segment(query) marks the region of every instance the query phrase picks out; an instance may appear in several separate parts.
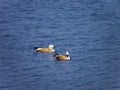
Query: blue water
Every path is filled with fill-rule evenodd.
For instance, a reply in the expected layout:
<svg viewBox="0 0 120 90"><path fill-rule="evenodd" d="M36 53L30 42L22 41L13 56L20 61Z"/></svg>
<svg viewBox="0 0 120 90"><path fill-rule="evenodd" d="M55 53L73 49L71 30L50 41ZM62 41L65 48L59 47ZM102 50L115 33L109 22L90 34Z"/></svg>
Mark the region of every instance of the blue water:
<svg viewBox="0 0 120 90"><path fill-rule="evenodd" d="M0 0L0 90L120 90L120 0ZM53 54L46 54L36 53L32 48L37 46L42 47L46 47L50 44L54 44L57 53L61 53L64 54L66 50L69 51L70 55L72 59L67 62L60 61L59 63L53 56Z"/></svg>

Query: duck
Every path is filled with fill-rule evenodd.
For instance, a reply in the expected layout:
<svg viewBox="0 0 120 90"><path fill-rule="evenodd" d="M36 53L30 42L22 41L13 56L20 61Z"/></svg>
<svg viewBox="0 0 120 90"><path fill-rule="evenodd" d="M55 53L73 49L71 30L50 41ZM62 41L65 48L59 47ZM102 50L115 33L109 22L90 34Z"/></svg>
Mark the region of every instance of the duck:
<svg viewBox="0 0 120 90"><path fill-rule="evenodd" d="M45 48L35 47L34 48L37 52L46 53L51 53L55 52L54 46L55 45L51 44L49 46Z"/></svg>
<svg viewBox="0 0 120 90"><path fill-rule="evenodd" d="M70 56L68 51L66 51L67 52L63 55L61 54L57 54L53 55L55 56L57 60L66 61L70 60Z"/></svg>

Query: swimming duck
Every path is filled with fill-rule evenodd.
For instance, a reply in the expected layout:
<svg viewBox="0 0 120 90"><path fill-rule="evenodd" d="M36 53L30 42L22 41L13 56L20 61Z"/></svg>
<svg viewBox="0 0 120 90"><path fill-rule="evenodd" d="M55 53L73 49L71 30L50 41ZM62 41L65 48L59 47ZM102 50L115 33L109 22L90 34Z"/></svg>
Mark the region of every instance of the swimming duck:
<svg viewBox="0 0 120 90"><path fill-rule="evenodd" d="M66 61L70 60L69 52L67 50L65 54L66 55L57 54L53 55L55 56L57 60L61 60Z"/></svg>
<svg viewBox="0 0 120 90"><path fill-rule="evenodd" d="M55 52L54 47L54 45L50 44L47 48L43 48L37 47L33 48L38 52L45 53L51 53Z"/></svg>

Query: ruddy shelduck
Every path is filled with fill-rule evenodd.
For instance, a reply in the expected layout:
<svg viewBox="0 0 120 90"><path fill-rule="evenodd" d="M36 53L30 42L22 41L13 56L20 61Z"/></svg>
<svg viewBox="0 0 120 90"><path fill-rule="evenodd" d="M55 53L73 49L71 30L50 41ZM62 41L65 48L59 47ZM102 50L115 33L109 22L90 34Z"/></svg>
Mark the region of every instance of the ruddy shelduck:
<svg viewBox="0 0 120 90"><path fill-rule="evenodd" d="M56 54L53 56L55 56L57 60L66 61L70 60L70 56L68 51L66 51L65 55L60 54Z"/></svg>
<svg viewBox="0 0 120 90"><path fill-rule="evenodd" d="M51 53L55 52L54 45L51 44L46 48L34 47L34 48L37 52L46 53Z"/></svg>

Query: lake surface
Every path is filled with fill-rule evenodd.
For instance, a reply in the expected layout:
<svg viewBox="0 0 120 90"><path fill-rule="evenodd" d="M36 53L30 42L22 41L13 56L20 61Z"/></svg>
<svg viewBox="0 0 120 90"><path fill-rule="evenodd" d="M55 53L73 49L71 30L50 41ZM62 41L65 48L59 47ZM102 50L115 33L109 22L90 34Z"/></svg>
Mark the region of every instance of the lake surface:
<svg viewBox="0 0 120 90"><path fill-rule="evenodd" d="M0 0L0 90L120 90L120 0ZM56 52L59 53L64 54L66 50L70 52L71 60L66 62L61 61L57 61L53 56L55 54L48 54L36 53L32 48L37 46L42 47L46 47L50 44L54 44Z"/></svg>

